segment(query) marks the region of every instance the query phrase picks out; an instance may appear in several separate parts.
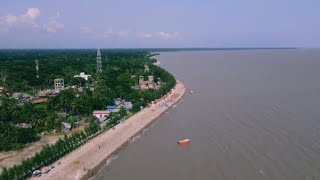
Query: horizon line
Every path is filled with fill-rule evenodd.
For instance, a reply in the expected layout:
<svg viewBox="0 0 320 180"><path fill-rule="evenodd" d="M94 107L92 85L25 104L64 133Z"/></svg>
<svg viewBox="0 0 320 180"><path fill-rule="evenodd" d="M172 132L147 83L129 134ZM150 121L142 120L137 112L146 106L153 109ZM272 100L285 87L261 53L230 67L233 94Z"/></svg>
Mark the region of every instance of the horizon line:
<svg viewBox="0 0 320 180"><path fill-rule="evenodd" d="M132 48L133 47L127 48L118 48L120 47L112 48L100 48L89 47L85 48L0 48L0 50L82 50L86 49L88 50L92 49L111 50L128 50L155 49L175 50L191 50L195 49L196 50L229 50L227 49L233 50L237 50L256 49L301 49L319 49L320 47L316 48L318 47L221 47L217 48L209 47L174 47L176 48L168 47L169 48L163 47L150 47L146 48L142 47Z"/></svg>

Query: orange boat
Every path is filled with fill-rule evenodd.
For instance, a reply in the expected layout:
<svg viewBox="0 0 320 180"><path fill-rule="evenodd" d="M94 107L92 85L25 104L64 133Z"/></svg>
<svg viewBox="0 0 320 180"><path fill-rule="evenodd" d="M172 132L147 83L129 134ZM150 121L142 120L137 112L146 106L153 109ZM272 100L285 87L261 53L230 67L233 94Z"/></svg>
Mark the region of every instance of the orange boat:
<svg viewBox="0 0 320 180"><path fill-rule="evenodd" d="M186 139L178 141L178 144L185 145L185 144L189 144L190 142L190 140L189 139Z"/></svg>

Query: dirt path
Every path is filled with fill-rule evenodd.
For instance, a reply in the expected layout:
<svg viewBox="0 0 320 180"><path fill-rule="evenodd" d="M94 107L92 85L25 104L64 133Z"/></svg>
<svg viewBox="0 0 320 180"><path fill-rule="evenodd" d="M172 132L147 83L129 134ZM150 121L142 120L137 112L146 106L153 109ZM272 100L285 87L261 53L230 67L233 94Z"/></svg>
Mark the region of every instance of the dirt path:
<svg viewBox="0 0 320 180"><path fill-rule="evenodd" d="M48 144L53 144L60 138L58 137L63 137L63 135L49 135L51 136L45 135L47 136L42 136L40 140L36 142L29 144L24 148L22 150L18 151L1 152L0 155L0 169L2 169L4 167L11 167L17 164L20 164L22 160L34 155L35 153L40 151L41 150L43 145Z"/></svg>

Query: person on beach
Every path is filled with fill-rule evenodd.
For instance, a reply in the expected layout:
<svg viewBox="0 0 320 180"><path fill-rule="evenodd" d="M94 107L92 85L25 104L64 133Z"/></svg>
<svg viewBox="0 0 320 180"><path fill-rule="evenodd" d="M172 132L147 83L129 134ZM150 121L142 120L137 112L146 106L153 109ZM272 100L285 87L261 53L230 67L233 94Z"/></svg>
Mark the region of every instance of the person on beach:
<svg viewBox="0 0 320 180"><path fill-rule="evenodd" d="M99 148L100 150L100 145Z"/></svg>

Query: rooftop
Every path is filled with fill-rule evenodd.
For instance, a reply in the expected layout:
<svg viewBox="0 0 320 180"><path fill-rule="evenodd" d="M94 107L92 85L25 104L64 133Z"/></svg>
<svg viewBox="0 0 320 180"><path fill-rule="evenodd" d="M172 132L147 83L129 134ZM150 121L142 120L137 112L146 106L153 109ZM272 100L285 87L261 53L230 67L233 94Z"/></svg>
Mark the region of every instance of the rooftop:
<svg viewBox="0 0 320 180"><path fill-rule="evenodd" d="M108 114L111 112L108 110L96 110L92 113L95 114Z"/></svg>
<svg viewBox="0 0 320 180"><path fill-rule="evenodd" d="M29 101L33 104L38 104L43 103L47 101L47 98L36 98Z"/></svg>

